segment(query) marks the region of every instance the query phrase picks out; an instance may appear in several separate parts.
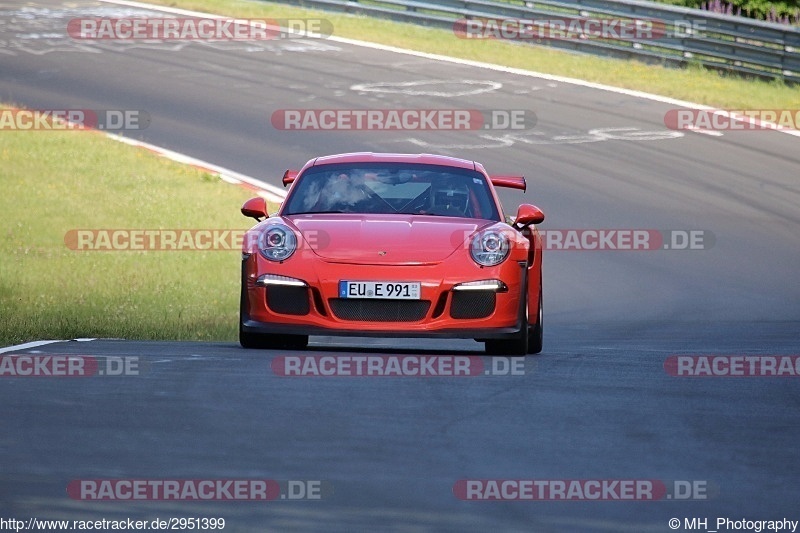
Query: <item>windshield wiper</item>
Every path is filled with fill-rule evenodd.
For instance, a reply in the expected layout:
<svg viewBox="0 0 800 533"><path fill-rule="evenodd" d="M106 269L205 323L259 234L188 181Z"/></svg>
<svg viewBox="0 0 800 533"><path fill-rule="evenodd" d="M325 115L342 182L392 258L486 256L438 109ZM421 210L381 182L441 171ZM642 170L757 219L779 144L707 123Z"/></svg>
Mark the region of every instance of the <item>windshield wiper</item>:
<svg viewBox="0 0 800 533"><path fill-rule="evenodd" d="M294 215L315 214L340 214L345 213L345 211L337 210L327 210L325 211L315 211L295 212L285 214L288 215Z"/></svg>
<svg viewBox="0 0 800 533"><path fill-rule="evenodd" d="M409 213L402 213L414 216L434 216L441 217L462 218L469 218L462 214L450 214L436 213L413 212Z"/></svg>

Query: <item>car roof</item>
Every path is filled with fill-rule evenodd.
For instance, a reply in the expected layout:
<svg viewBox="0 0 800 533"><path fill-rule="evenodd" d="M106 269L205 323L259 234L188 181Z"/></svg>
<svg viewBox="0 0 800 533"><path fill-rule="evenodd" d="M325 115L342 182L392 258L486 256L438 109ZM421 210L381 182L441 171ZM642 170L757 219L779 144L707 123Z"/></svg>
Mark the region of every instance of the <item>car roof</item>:
<svg viewBox="0 0 800 533"><path fill-rule="evenodd" d="M477 169L482 167L474 162L469 160L447 156L431 154L382 153L364 152L355 152L325 156L316 158L308 162L305 166L309 167L323 164L346 163L408 163L438 165L469 169Z"/></svg>

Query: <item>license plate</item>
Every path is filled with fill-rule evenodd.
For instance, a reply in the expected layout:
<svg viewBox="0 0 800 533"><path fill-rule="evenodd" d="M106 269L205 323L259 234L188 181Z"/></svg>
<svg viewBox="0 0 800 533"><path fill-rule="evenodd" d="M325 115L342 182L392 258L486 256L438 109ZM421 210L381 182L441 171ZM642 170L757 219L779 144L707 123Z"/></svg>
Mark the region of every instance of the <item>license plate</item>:
<svg viewBox="0 0 800 533"><path fill-rule="evenodd" d="M417 282L395 282L363 281L339 281L339 298L345 298L407 300L420 300L420 288L421 284Z"/></svg>

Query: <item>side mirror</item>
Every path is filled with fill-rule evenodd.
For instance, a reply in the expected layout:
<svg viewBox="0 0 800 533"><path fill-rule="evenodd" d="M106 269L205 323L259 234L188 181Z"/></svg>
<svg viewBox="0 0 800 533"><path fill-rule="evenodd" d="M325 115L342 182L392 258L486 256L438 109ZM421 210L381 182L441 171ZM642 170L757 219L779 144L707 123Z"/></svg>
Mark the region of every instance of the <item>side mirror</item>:
<svg viewBox="0 0 800 533"><path fill-rule="evenodd" d="M268 218L266 200L261 197L255 197L246 201L242 206L241 211L244 216L253 218L259 221L263 218Z"/></svg>
<svg viewBox="0 0 800 533"><path fill-rule="evenodd" d="M284 187L285 187L293 183L299 173L298 171L289 169L290 170L286 170L282 178L282 183Z"/></svg>
<svg viewBox="0 0 800 533"><path fill-rule="evenodd" d="M545 217L544 213L536 206L529 204L521 204L518 209L515 221L515 225L520 228L523 228L532 224L538 224L544 221Z"/></svg>

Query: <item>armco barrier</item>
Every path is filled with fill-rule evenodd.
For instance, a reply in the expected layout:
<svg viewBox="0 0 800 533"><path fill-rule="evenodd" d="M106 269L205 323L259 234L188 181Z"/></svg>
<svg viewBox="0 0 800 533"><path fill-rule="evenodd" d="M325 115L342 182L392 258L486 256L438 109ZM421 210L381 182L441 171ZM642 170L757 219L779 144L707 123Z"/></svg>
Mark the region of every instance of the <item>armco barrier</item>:
<svg viewBox="0 0 800 533"><path fill-rule="evenodd" d="M545 1L438 0L430 2L405 0L271 0L298 6L374 16L400 21L453 29L456 21L468 19L507 19L543 21L564 18L647 20L663 24L665 35L652 39L617 39L607 38L530 40L534 43L597 55L634 59L673 66L684 66L694 62L714 69L769 79L781 79L791 83L800 83L800 28L739 17L637 0L585 0Z"/></svg>

